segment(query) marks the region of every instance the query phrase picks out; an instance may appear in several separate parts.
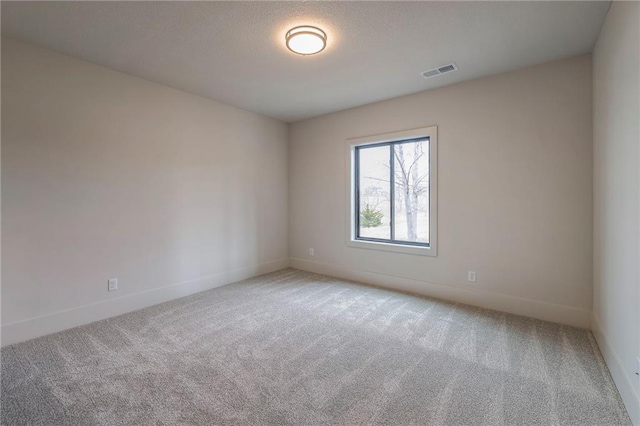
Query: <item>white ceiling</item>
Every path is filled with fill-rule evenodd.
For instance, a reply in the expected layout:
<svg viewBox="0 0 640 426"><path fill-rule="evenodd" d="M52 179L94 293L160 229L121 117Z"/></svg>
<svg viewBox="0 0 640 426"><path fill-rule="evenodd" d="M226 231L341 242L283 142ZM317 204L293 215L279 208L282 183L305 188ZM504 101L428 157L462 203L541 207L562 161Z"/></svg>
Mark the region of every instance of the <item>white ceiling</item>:
<svg viewBox="0 0 640 426"><path fill-rule="evenodd" d="M81 59L289 122L385 99L592 51L610 2L219 2L10 2L2 1L2 35L42 46ZM328 48L316 56L302 57L289 52L284 45L284 35L289 28L302 24L313 24L322 27L328 34ZM426 80L419 73L455 61L460 71Z"/></svg>

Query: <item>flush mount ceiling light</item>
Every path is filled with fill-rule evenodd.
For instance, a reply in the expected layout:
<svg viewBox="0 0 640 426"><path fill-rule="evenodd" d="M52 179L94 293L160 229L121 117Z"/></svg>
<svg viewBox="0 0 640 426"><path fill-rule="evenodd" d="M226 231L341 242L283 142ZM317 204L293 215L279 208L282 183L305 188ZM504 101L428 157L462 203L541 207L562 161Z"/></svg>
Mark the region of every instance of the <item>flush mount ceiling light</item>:
<svg viewBox="0 0 640 426"><path fill-rule="evenodd" d="M326 33L317 27L309 26L299 26L293 28L288 31L285 37L288 49L295 53L306 56L316 54L322 51L326 46L327 37Z"/></svg>

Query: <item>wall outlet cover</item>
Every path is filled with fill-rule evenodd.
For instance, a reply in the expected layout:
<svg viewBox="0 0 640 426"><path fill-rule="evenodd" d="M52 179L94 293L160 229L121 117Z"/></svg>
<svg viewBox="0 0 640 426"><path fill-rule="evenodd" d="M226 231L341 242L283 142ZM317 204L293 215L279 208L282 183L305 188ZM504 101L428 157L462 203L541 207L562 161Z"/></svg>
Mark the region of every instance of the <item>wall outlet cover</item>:
<svg viewBox="0 0 640 426"><path fill-rule="evenodd" d="M117 278L113 278L108 280L108 291L114 291L118 290L118 282Z"/></svg>

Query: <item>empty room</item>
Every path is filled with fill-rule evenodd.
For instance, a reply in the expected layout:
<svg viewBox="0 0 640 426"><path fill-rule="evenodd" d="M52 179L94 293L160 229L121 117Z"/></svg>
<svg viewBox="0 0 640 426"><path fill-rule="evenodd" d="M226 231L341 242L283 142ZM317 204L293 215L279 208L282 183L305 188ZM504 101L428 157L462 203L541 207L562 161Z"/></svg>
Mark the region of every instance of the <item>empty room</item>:
<svg viewBox="0 0 640 426"><path fill-rule="evenodd" d="M640 1L497 2L419 1L204 1L1 1L1 231L0 424L5 425L511 425L640 426Z"/></svg>

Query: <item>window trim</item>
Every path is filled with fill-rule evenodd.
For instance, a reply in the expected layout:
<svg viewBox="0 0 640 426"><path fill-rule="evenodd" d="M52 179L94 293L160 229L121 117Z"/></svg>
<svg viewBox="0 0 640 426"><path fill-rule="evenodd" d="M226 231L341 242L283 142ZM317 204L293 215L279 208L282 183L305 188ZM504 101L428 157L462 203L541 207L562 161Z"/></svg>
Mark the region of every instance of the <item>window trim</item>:
<svg viewBox="0 0 640 426"><path fill-rule="evenodd" d="M349 139L346 140L347 160L347 201L346 206L347 222L347 232L346 245L350 247L426 256L437 256L437 126L431 126L422 128ZM429 246L408 242L379 240L356 238L358 222L356 205L357 197L355 187L357 180L356 157L356 147L384 144L423 138L429 138L429 175Z"/></svg>

